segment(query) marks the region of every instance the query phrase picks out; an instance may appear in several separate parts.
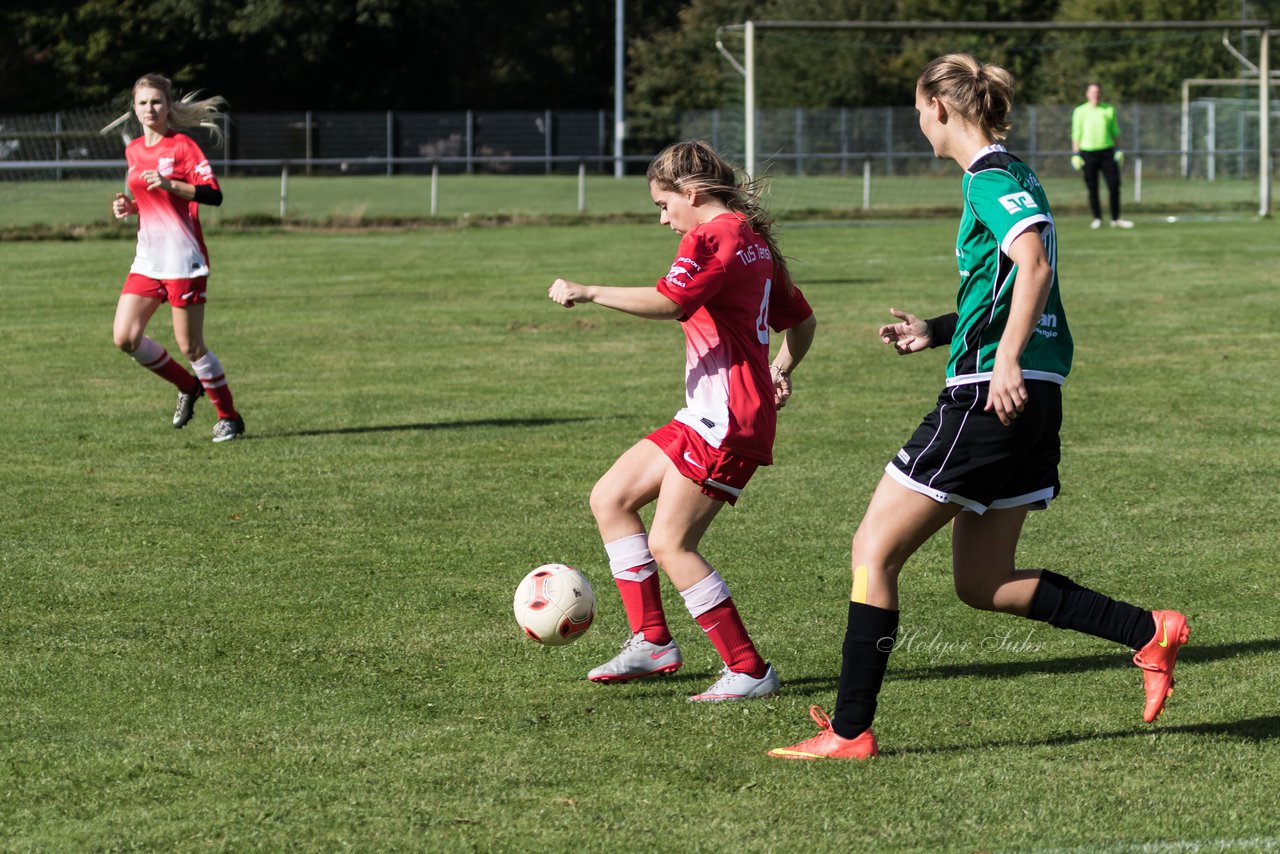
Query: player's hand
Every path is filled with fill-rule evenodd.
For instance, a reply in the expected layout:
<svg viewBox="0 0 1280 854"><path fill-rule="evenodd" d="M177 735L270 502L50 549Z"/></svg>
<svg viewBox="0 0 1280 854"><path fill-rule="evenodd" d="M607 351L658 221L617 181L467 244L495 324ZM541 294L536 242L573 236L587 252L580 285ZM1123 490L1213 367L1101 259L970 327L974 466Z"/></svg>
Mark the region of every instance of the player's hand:
<svg viewBox="0 0 1280 854"><path fill-rule="evenodd" d="M1028 397L1021 369L1017 364L1006 364L997 357L989 385L988 399L983 411L994 411L1002 424L1008 426L1018 417L1025 407Z"/></svg>
<svg viewBox="0 0 1280 854"><path fill-rule="evenodd" d="M114 216L118 219L123 219L137 212L136 204L123 193L117 193L112 203L112 211Z"/></svg>
<svg viewBox="0 0 1280 854"><path fill-rule="evenodd" d="M168 178L165 177L155 170L148 170L141 173L142 179L147 182L147 190L161 189L167 191L172 191L172 185Z"/></svg>
<svg viewBox="0 0 1280 854"><path fill-rule="evenodd" d="M927 349L932 345L932 338L928 323L912 314L895 309L890 307L889 313L899 319L900 323L888 324L880 327L878 335L884 343L893 345L899 355L905 355Z"/></svg>
<svg viewBox="0 0 1280 854"><path fill-rule="evenodd" d="M572 308L577 302L591 302L587 286L559 278L557 278L550 287L548 291L549 298L567 308Z"/></svg>
<svg viewBox="0 0 1280 854"><path fill-rule="evenodd" d="M1082 156L1078 154L1073 154L1070 160L1073 170L1079 171L1083 168L1084 160Z"/></svg>
<svg viewBox="0 0 1280 854"><path fill-rule="evenodd" d="M1116 149L1113 156L1114 160L1117 165L1123 166L1125 157L1123 150Z"/></svg>
<svg viewBox="0 0 1280 854"><path fill-rule="evenodd" d="M777 365L771 363L770 368L771 378L774 384L775 404L776 409L784 408L792 393L792 384L790 373L782 371Z"/></svg>

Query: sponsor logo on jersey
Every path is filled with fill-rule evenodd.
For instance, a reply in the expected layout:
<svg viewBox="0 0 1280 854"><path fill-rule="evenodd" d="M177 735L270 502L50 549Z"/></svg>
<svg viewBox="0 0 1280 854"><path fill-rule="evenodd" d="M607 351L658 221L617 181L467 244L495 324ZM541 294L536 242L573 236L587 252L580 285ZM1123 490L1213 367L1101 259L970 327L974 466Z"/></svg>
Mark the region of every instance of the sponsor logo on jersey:
<svg viewBox="0 0 1280 854"><path fill-rule="evenodd" d="M1057 325L1058 327L1058 315L1045 312L1040 318L1036 328L1035 333L1045 338L1053 338L1058 336Z"/></svg>
<svg viewBox="0 0 1280 854"><path fill-rule="evenodd" d="M174 165L174 158L170 157L159 157L156 171L163 177L168 177L173 173Z"/></svg>
<svg viewBox="0 0 1280 854"><path fill-rule="evenodd" d="M701 272L702 267L690 258L684 257L677 257L665 278L671 284L681 287L687 287L689 279L697 272Z"/></svg>
<svg viewBox="0 0 1280 854"><path fill-rule="evenodd" d="M211 166L207 160L204 160L195 166L193 171L196 177L205 181L211 181L213 177L213 172Z"/></svg>
<svg viewBox="0 0 1280 854"><path fill-rule="evenodd" d="M1024 191L1003 196L998 199L1001 205L1011 214L1016 214L1023 211L1036 211L1040 209L1033 197L1028 193Z"/></svg>

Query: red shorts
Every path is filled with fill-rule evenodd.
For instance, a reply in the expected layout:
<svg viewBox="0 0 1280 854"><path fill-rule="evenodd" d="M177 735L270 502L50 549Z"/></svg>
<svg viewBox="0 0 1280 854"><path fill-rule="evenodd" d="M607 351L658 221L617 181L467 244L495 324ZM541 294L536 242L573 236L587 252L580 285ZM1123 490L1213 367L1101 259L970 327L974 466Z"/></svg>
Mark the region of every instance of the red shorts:
<svg viewBox="0 0 1280 854"><path fill-rule="evenodd" d="M189 279L155 279L136 273L129 273L121 292L166 301L175 307L184 307L206 302L207 276Z"/></svg>
<svg viewBox="0 0 1280 854"><path fill-rule="evenodd" d="M656 444L673 463L682 475L700 485L704 495L734 505L738 497L760 464L760 462L712 447L695 431L683 423L672 421L645 437Z"/></svg>

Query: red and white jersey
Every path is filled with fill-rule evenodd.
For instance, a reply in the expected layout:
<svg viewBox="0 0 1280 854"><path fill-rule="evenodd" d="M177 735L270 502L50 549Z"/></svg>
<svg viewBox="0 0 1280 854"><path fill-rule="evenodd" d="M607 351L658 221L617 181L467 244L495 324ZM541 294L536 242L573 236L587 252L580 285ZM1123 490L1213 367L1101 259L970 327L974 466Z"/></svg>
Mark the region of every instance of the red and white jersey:
<svg viewBox="0 0 1280 854"><path fill-rule="evenodd" d="M169 131L156 145L147 147L143 136L135 139L126 146L127 186L139 209L137 249L131 272L157 279L188 279L209 275L208 257L197 212L198 206L162 189L148 190L142 175L143 171L155 170L165 177L196 185L206 185L218 190L218 184L208 161L196 143L187 136Z"/></svg>
<svg viewBox="0 0 1280 854"><path fill-rule="evenodd" d="M741 215L728 212L685 233L669 273L657 282L658 291L678 304L684 312L680 322L686 338L686 405L674 418L692 428L712 446L770 465L776 424L773 384L769 368L769 330L787 330L811 316L812 310L798 288L789 293L783 283L775 280L775 265L768 246Z"/></svg>

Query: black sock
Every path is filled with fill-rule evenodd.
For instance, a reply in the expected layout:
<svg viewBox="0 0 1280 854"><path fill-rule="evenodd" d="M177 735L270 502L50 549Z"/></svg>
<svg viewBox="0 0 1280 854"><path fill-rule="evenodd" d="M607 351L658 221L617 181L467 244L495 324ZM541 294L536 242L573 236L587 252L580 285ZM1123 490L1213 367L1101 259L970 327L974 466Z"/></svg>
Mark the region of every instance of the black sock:
<svg viewBox="0 0 1280 854"><path fill-rule="evenodd" d="M1151 612L1121 601L1115 600L1076 584L1065 577L1044 569L1030 605L1029 618L1045 622L1058 628L1071 629L1126 645L1133 649L1139 649L1151 640L1156 630Z"/></svg>
<svg viewBox="0 0 1280 854"><path fill-rule="evenodd" d="M888 659L895 642L899 621L899 611L878 608L862 603L850 602L846 632L842 650L842 664L835 710L832 719L832 726L837 734L851 739L870 727L877 707L877 698L887 667Z"/></svg>

